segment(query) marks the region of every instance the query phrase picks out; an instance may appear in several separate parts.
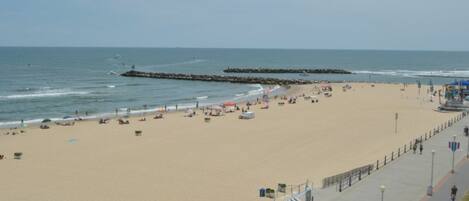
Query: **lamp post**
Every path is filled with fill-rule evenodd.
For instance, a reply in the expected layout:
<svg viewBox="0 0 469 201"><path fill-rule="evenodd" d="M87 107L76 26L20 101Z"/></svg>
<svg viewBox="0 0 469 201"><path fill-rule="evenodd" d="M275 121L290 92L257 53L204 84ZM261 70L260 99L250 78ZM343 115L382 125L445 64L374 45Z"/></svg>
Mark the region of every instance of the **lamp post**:
<svg viewBox="0 0 469 201"><path fill-rule="evenodd" d="M380 186L381 196L381 201L384 201L384 192L386 187L383 185Z"/></svg>
<svg viewBox="0 0 469 201"><path fill-rule="evenodd" d="M432 196L433 190L433 184L434 168L434 162L435 150L432 150L432 155L431 170L430 185L428 186L427 193L428 196Z"/></svg>
<svg viewBox="0 0 469 201"><path fill-rule="evenodd" d="M456 144L456 135L453 135L453 139L452 143L453 141L452 150L452 165L451 174L452 172L454 175L455 170L454 172L454 167L455 153L456 149L455 146L456 148L455 142Z"/></svg>
<svg viewBox="0 0 469 201"><path fill-rule="evenodd" d="M468 141L467 147L467 151L466 158L469 159L469 135L467 135Z"/></svg>

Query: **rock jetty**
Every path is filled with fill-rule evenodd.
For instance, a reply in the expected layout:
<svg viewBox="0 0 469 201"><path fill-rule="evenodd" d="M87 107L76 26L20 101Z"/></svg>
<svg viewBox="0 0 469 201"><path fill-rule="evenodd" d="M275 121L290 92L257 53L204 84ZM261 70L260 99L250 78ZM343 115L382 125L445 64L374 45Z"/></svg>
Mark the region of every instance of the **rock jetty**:
<svg viewBox="0 0 469 201"><path fill-rule="evenodd" d="M300 73L321 74L351 74L351 72L349 71L344 70L340 69L310 69L306 68L304 69L284 68L228 68L223 70L223 72L228 73Z"/></svg>
<svg viewBox="0 0 469 201"><path fill-rule="evenodd" d="M184 80L201 81L222 82L239 83L254 84L277 85L294 85L311 84L314 82L309 80L293 79L280 79L274 78L252 77L229 76L217 75L204 75L190 74L172 73L150 72L144 72L132 70L121 74L121 76L130 77L137 77L150 78L165 79Z"/></svg>

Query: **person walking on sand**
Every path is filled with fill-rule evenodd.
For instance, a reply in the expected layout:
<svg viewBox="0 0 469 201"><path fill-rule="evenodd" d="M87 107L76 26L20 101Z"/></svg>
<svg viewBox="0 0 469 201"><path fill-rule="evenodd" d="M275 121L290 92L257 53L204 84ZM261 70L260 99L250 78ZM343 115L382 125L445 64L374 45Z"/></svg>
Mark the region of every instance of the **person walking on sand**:
<svg viewBox="0 0 469 201"><path fill-rule="evenodd" d="M450 199L453 201L455 201L456 197L457 190L458 190L456 186L457 185L453 185L452 189L451 187L451 191L450 194L451 192Z"/></svg>
<svg viewBox="0 0 469 201"><path fill-rule="evenodd" d="M419 147L420 153L421 156L423 149L423 144L421 142Z"/></svg>
<svg viewBox="0 0 469 201"><path fill-rule="evenodd" d="M412 148L413 150L413 154L415 154L417 149L417 143L414 143Z"/></svg>

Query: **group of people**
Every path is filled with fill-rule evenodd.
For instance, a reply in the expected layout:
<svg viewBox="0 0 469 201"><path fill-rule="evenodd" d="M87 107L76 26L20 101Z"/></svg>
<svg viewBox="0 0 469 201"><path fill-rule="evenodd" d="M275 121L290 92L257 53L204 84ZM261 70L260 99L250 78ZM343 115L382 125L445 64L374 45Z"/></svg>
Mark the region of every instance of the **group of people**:
<svg viewBox="0 0 469 201"><path fill-rule="evenodd" d="M420 152L420 156L422 154L423 150L423 144L421 140L416 139L412 147L413 152L415 155L417 151L417 147L418 148Z"/></svg>

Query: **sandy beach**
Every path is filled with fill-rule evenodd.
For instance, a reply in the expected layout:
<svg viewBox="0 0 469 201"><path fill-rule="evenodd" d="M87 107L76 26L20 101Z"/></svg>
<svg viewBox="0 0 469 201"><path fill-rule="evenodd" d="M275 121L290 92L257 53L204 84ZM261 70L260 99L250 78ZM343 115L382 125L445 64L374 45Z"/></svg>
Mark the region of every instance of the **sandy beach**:
<svg viewBox="0 0 469 201"><path fill-rule="evenodd" d="M199 110L194 118L185 117L183 112L166 114L163 119L154 119L148 116L146 121L137 121L138 117L129 118L130 125L119 125L115 119L108 124L101 125L94 121L77 122L74 126L61 126L51 125L50 129L29 128L17 135L3 135L10 130L0 130L0 153L6 156L0 162L0 200L17 201L37 200L60 201L105 200L114 201L119 200L212 201L221 200L238 201L242 200L249 201L259 200L257 191L262 187L276 187L278 183L297 184L312 180L315 187L319 187L322 178L340 173L375 161L391 151L454 116L459 113L441 113L433 111L438 105L438 97L431 102L424 85L419 96L417 85L408 85L405 91L401 91L402 84L380 84L352 83L352 90L342 91L343 84L333 84L333 97L318 96L319 102L315 103L299 98L296 104L277 105L280 99L271 100L270 109L260 109L261 105L252 106L251 110L255 112L257 118L250 120L238 120L239 111L220 117L212 117L209 123L204 122L204 116ZM294 86L289 92L290 95L312 94L313 85ZM398 132L394 132L395 112L399 113ZM13 160L13 152L23 152L22 160ZM135 136L135 130L142 130L142 136Z"/></svg>

